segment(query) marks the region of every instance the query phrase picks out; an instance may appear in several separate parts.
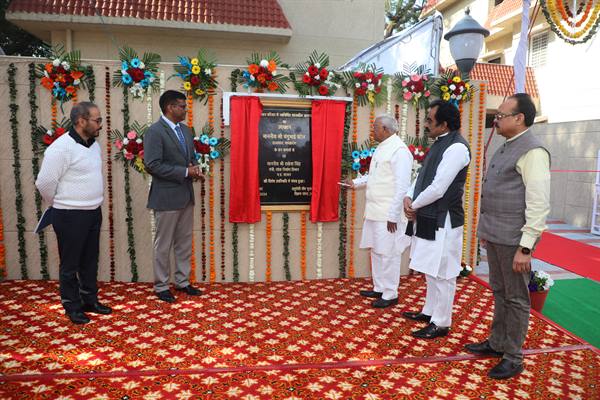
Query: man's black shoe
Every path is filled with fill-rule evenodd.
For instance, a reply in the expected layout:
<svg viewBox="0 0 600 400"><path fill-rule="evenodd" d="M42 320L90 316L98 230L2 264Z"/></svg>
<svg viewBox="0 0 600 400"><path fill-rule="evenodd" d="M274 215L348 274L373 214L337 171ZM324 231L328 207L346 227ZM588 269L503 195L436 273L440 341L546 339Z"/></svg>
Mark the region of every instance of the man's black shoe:
<svg viewBox="0 0 600 400"><path fill-rule="evenodd" d="M496 357L502 357L504 352L499 352L493 349L490 345L488 339L480 343L473 343L464 345L466 351L473 354L480 355L486 355Z"/></svg>
<svg viewBox="0 0 600 400"><path fill-rule="evenodd" d="M371 298L381 298L382 296L382 292L378 292L370 290L362 290L359 292L361 296Z"/></svg>
<svg viewBox="0 0 600 400"><path fill-rule="evenodd" d="M398 298L390 299L391 300L386 300L382 298L379 298L372 303L372 306L376 308L384 308L398 304Z"/></svg>
<svg viewBox="0 0 600 400"><path fill-rule="evenodd" d="M426 315L420 312L403 312L402 314L405 318L410 319L415 321L426 322L430 322L431 318L431 316Z"/></svg>
<svg viewBox="0 0 600 400"><path fill-rule="evenodd" d="M488 374L489 377L495 379L507 379L515 376L520 374L524 369L523 363L515 363L505 359L502 359L499 363L490 370Z"/></svg>
<svg viewBox="0 0 600 400"><path fill-rule="evenodd" d="M175 298L169 290L165 290L165 291L158 292L156 293L157 297L161 300L169 303L173 303L175 302Z"/></svg>
<svg viewBox="0 0 600 400"><path fill-rule="evenodd" d="M412 332L412 336L417 338L426 339L431 339L446 336L449 332L449 327L439 327L433 323L429 323L426 327L416 331Z"/></svg>
<svg viewBox="0 0 600 400"><path fill-rule="evenodd" d="M193 285L189 285L183 288L176 288L177 291L180 291L185 293L191 296L198 296L202 294L202 292L198 289L192 286Z"/></svg>
<svg viewBox="0 0 600 400"><path fill-rule="evenodd" d="M90 320L84 312L80 311L75 311L71 312L67 312L66 314L72 323L77 324L86 324L90 322Z"/></svg>
<svg viewBox="0 0 600 400"><path fill-rule="evenodd" d="M107 315L112 313L112 309L110 307L103 305L98 302L97 302L93 304L84 304L83 307L83 311L93 313Z"/></svg>

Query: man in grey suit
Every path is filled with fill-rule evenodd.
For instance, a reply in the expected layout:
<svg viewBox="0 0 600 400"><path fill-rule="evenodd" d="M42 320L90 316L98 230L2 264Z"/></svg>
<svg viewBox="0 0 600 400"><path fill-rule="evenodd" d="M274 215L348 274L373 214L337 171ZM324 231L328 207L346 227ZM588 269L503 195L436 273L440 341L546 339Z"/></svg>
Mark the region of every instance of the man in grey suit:
<svg viewBox="0 0 600 400"><path fill-rule="evenodd" d="M176 300L169 289L170 266L169 262L172 247L175 254L175 289L194 296L202 293L189 283L192 236L194 199L193 180L204 179L194 155L193 136L190 128L180 122L186 117L186 95L169 89L160 96L159 104L163 115L157 122L150 126L144 136L144 165L153 178L149 194L147 207L154 210L156 225L153 260L154 276L154 288L158 298L163 301L171 303Z"/></svg>

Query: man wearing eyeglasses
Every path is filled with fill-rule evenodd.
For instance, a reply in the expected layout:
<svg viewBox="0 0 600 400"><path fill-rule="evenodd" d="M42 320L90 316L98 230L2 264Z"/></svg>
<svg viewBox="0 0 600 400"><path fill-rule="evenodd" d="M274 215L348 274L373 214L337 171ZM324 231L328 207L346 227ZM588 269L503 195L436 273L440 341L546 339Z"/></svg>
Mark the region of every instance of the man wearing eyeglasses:
<svg viewBox="0 0 600 400"><path fill-rule="evenodd" d="M202 293L190 283L194 199L193 180L204 178L195 158L192 133L189 127L181 123L186 117L186 96L180 92L169 90L160 95L159 104L163 115L147 131L144 136L144 165L153 178L148 198L147 208L154 210L156 225L153 259L154 279L154 289L159 300L171 303L175 302L175 298L169 289L170 273L170 256L173 249L175 257L175 289L191 296L197 296Z"/></svg>
<svg viewBox="0 0 600 400"><path fill-rule="evenodd" d="M96 140L102 127L102 120L98 106L89 102L82 102L73 106L70 115L72 126L68 133L55 140L45 152L43 162L35 184L46 204L51 206L51 221L57 238L60 258L59 277L61 302L69 319L75 324L85 324L91 320L85 313L110 314L112 309L98 302L98 294L97 279L100 229L102 220L101 207L103 200L103 183L101 149Z"/></svg>
<svg viewBox="0 0 600 400"><path fill-rule="evenodd" d="M491 160L483 181L481 200L481 210L478 231L481 244L487 251L490 283L495 299L494 315L489 338L483 342L465 345L466 350L475 354L501 357L501 361L489 371L488 376L495 379L506 379L520 374L524 370L522 347L527 334L530 309L529 286L532 252L546 226L546 218L550 210L550 155L541 142L529 129L534 121L536 109L529 95L520 93L510 97L500 106L494 122L497 132L506 139L505 143L498 149Z"/></svg>

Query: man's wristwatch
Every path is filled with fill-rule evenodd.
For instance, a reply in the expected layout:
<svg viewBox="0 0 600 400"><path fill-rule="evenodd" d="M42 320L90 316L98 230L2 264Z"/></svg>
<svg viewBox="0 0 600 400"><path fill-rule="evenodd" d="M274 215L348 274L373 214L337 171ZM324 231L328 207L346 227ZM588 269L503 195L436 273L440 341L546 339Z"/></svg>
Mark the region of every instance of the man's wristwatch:
<svg viewBox="0 0 600 400"><path fill-rule="evenodd" d="M521 253L525 255L530 255L531 253L531 249L530 249L526 247L521 247Z"/></svg>

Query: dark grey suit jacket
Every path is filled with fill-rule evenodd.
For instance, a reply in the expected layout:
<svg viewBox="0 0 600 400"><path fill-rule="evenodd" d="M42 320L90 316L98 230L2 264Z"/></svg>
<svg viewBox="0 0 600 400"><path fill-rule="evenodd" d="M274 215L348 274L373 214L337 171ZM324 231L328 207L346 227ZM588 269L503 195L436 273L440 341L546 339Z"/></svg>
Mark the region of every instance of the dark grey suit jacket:
<svg viewBox="0 0 600 400"><path fill-rule="evenodd" d="M158 121L149 127L143 138L144 146L144 162L146 170L153 177L148 199L147 208L159 211L171 211L185 208L190 202L194 203L193 180L185 177L187 168L190 163L197 166L197 161L194 156L193 135L189 127L180 123L187 147L187 154L185 154L177 138L175 133L161 117Z"/></svg>

